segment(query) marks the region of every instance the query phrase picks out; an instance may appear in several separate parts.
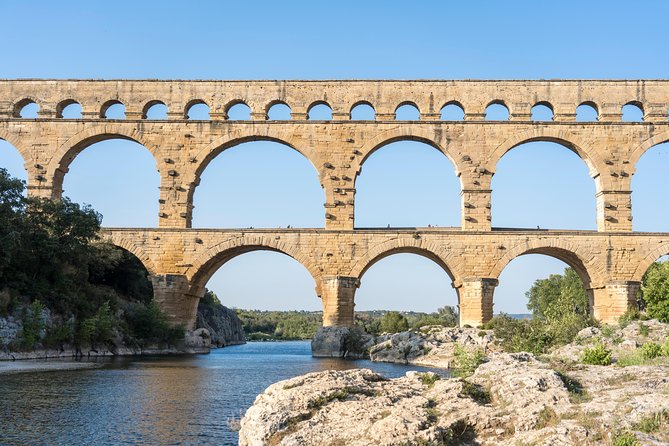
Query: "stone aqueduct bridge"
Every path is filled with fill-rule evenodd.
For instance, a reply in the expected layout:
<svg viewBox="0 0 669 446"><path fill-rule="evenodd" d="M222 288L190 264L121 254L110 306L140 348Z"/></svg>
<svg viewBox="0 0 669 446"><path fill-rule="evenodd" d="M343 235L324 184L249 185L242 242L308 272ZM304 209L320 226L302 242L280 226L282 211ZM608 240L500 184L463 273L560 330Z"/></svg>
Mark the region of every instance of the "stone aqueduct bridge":
<svg viewBox="0 0 669 446"><path fill-rule="evenodd" d="M104 229L105 237L139 257L151 275L156 299L175 321L193 326L197 302L209 277L225 262L245 252L262 249L282 252L302 263L312 275L323 303L325 326L349 326L353 323L355 291L365 270L383 257L400 252L416 253L434 260L449 274L458 293L461 324L478 325L492 317L494 291L500 273L511 260L523 254L542 253L563 260L577 271L588 289L595 317L612 322L634 303L642 275L653 261L669 252L669 233L632 233L630 181L639 157L652 146L669 140L669 81L164 81L0 80L0 137L14 145L25 159L30 195L60 198L63 180L73 159L90 144L111 138L125 138L142 144L154 155L161 178L159 229ZM314 164L325 192L324 229L221 230L191 229L193 193L207 164L224 149L255 139L281 142L300 152ZM491 227L491 179L499 159L510 149L529 141L553 141L568 147L584 160L596 185L598 231L499 230ZM424 141L449 157L462 184L461 228L354 229L355 181L366 158L386 144L401 140ZM486 107L491 103L503 103L511 113L508 122L484 121ZM466 114L462 122L440 121L440 109L451 102L461 106ZM376 112L374 121L351 121L350 111L356 104L370 104ZM288 104L292 113L290 121L267 121L268 108L278 103ZM396 122L395 109L409 103L420 110L420 121ZM553 122L532 122L530 109L537 103L548 105L554 112ZM309 121L309 108L324 102L332 108L332 121ZM643 109L644 122L621 122L621 107L630 103ZM584 103L597 108L598 122L575 122L576 107ZM228 121L228 108L243 102L251 108L250 121ZM209 121L188 121L188 108L200 102L210 107ZM159 102L168 106L168 120L147 120L147 108ZM104 120L105 109L114 103L124 103L126 120ZM82 119L62 119L62 108L77 101L82 107ZM40 106L38 119L20 119L20 109L32 101Z"/></svg>

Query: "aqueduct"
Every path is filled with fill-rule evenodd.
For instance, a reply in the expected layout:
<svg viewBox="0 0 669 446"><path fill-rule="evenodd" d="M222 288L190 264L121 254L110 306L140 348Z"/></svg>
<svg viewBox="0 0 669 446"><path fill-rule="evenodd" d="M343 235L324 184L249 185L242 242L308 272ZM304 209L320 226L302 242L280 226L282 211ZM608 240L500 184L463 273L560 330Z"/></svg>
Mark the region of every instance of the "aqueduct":
<svg viewBox="0 0 669 446"><path fill-rule="evenodd" d="M355 292L361 276L374 262L397 252L417 253L435 261L451 276L458 295L461 324L479 325L492 317L494 290L504 266L521 254L540 253L555 257L575 268L589 291L594 316L603 321L612 322L634 304L643 274L651 263L669 251L669 233L632 233L631 179L640 156L653 146L669 140L669 81L655 80L633 81L300 81L0 80L0 137L15 146L25 161L30 195L60 198L64 177L72 160L89 145L110 138L130 139L143 145L153 154L161 177L159 228L104 228L104 236L137 256L149 271L156 299L174 321L193 326L198 301L209 278L223 263L245 252L262 249L283 252L303 264L314 278L322 301L325 326L350 326L354 321ZM304 155L316 167L325 195L323 229L191 229L193 194L204 168L219 153L244 141L266 140L284 143ZM530 141L553 141L568 147L584 160L596 185L597 231L499 229L491 227L491 182L498 160L511 148ZM398 140L424 141L451 159L461 183L461 227L455 228L356 229L354 219L355 183L364 160L378 148ZM487 105L502 104L509 110L508 121L486 121ZM369 104L375 111L374 120L354 121L350 113L357 104ZM268 121L268 111L275 104L286 104L291 110L290 120ZM621 122L621 108L631 103L643 112L642 122ZM464 110L463 121L443 121L440 109L452 103ZM188 120L188 110L194 104L206 104L211 112L207 121ZM533 122L531 110L537 103L549 107L554 117L550 122ZM407 103L418 109L418 121L397 121L395 111ZM228 120L229 108L242 103L250 107L249 121ZM576 109L584 104L596 109L597 121L576 122ZM310 120L312 106L326 104L332 111L331 120ZM147 110L156 103L168 107L167 120L147 119ZM125 119L104 119L107 108L118 103L125 105ZM63 118L64 107L76 103L81 105L81 118ZM34 102L40 107L36 119L21 118L21 109Z"/></svg>

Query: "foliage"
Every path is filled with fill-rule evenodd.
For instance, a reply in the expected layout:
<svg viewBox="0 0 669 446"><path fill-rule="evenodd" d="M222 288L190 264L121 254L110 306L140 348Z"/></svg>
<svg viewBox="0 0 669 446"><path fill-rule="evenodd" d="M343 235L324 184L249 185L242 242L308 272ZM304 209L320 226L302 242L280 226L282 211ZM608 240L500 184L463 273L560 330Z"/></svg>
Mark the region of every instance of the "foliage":
<svg viewBox="0 0 669 446"><path fill-rule="evenodd" d="M640 446L641 444L633 433L626 431L621 431L616 433L612 436L611 445L614 446Z"/></svg>
<svg viewBox="0 0 669 446"><path fill-rule="evenodd" d="M624 328L629 325L633 321L642 320L644 316L637 308L630 308L620 317L618 322L620 327Z"/></svg>
<svg viewBox="0 0 669 446"><path fill-rule="evenodd" d="M661 356L662 352L662 346L654 342L649 342L642 345L641 350L641 356L645 359L653 359L659 356Z"/></svg>
<svg viewBox="0 0 669 446"><path fill-rule="evenodd" d="M532 311L534 317L539 317L550 323L554 321L561 321L573 314L583 315L587 316L589 304L587 295L580 278L573 268L566 268L563 275L557 274L551 275L546 279L537 280L526 294L528 301L528 309Z"/></svg>
<svg viewBox="0 0 669 446"><path fill-rule="evenodd" d="M138 342L174 340L180 332L183 338L183 328L170 327L165 317L155 304L150 303L153 293L147 272L139 260L125 250L99 240L101 216L89 206L81 206L67 199L53 200L24 196L25 183L10 177L6 170L0 168L0 314L5 315L20 311L23 327L19 347L27 349L43 346L60 346L65 343L84 344L113 343L120 335ZM51 314L51 321L47 325L42 315Z"/></svg>
<svg viewBox="0 0 669 446"><path fill-rule="evenodd" d="M472 383L466 380L462 380L462 390L460 395L469 397L473 399L477 403L482 405L489 404L492 400L490 391L486 389L482 386L478 384Z"/></svg>
<svg viewBox="0 0 669 446"><path fill-rule="evenodd" d="M424 326L437 325L448 327L454 327L458 325L458 315L454 307L447 306L439 308L436 313L432 313L419 316L416 320L411 323L412 328L419 328Z"/></svg>
<svg viewBox="0 0 669 446"><path fill-rule="evenodd" d="M399 312L395 311L389 311L383 315L380 321L380 332L385 333L396 333L408 330L409 327L407 318Z"/></svg>
<svg viewBox="0 0 669 446"><path fill-rule="evenodd" d="M650 434L655 433L659 431L663 431L665 432L669 430L669 411L664 410L641 418L638 422L633 425L635 429L645 433Z"/></svg>
<svg viewBox="0 0 669 446"><path fill-rule="evenodd" d="M436 382L437 381L441 379L442 378L438 375L434 373L430 372L426 372L424 373L420 373L419 372L418 377L422 384L426 385L428 388L432 388Z"/></svg>
<svg viewBox="0 0 669 446"><path fill-rule="evenodd" d="M485 325L485 328L492 329L497 343L507 352L516 352L527 351L538 355L545 352L553 343L552 335L547 330L546 324L539 319L516 319L503 314L495 317Z"/></svg>
<svg viewBox="0 0 669 446"><path fill-rule="evenodd" d="M246 339L253 340L278 339L281 340L310 339L322 325L322 314L319 312L297 311L277 311L243 310L237 309L236 312L242 323Z"/></svg>
<svg viewBox="0 0 669 446"><path fill-rule="evenodd" d="M656 262L649 267L642 279L641 296L646 305L646 312L648 317L660 320L662 322L669 323L669 261L663 262Z"/></svg>
<svg viewBox="0 0 669 446"><path fill-rule="evenodd" d="M581 358L583 363L593 365L601 365L605 366L611 364L611 351L609 350L600 342L591 348L585 349L582 354Z"/></svg>
<svg viewBox="0 0 669 446"><path fill-rule="evenodd" d="M454 351L454 359L452 369L453 376L464 378L472 375L478 366L482 364L485 360L485 356L483 350L479 348L468 350L459 345L456 345Z"/></svg>

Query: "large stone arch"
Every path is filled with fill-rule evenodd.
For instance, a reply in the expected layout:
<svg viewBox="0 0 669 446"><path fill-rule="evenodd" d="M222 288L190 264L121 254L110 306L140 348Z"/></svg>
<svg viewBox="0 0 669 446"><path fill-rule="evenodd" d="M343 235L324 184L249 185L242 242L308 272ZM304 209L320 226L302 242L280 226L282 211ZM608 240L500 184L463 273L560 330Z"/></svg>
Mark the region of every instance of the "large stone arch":
<svg viewBox="0 0 669 446"><path fill-rule="evenodd" d="M359 278L361 278L369 268L382 259L395 254L404 253L408 253L420 255L434 261L437 264L446 272L455 284L459 277L459 272L453 270L455 265L451 265L449 253L436 243L430 241L426 241L421 237L400 237L377 244L373 246L353 263L349 276Z"/></svg>
<svg viewBox="0 0 669 446"><path fill-rule="evenodd" d="M148 254L143 248L133 241L132 234L128 237L118 232L108 232L103 234L104 239L121 248L122 248L136 256L144 266L150 275L157 275L159 270L154 262Z"/></svg>
<svg viewBox="0 0 669 446"><path fill-rule="evenodd" d="M631 171L629 172L632 176L636 171L636 167L638 162L645 153L649 150L655 146L669 141L669 131L664 131L649 138L643 141L642 143L632 150L629 156L629 164Z"/></svg>
<svg viewBox="0 0 669 446"><path fill-rule="evenodd" d="M496 147L492 152L488 160L488 170L494 173L500 159L508 152L522 144L539 141L556 143L565 147L577 154L585 163L589 170L590 176L598 181L601 173L604 170L602 166L602 161L599 154L586 143L578 138L568 131L556 129L551 126L545 126L543 127L537 127L525 132L517 134L506 140Z"/></svg>
<svg viewBox="0 0 669 446"><path fill-rule="evenodd" d="M238 256L249 252L265 250L282 253L294 259L308 270L316 284L316 293L320 296L320 281L321 271L317 263L306 253L293 243L273 236L259 234L257 235L243 235L212 246L203 253L196 257L191 266L186 270L186 274L191 284L191 294L197 296L203 295L205 285L214 273L228 261Z"/></svg>
<svg viewBox="0 0 669 446"><path fill-rule="evenodd" d="M64 177L67 172L72 161L83 151L88 147L99 142L111 139L122 139L132 141L141 145L152 154L156 163L156 167L160 171L161 166L156 158L156 154L158 147L151 144L146 140L136 126L126 126L121 123L111 123L98 127L92 127L84 130L74 135L60 145L58 149L52 157L47 167L47 174L52 183L53 193L53 198L60 198L62 191L62 186Z"/></svg>
<svg viewBox="0 0 669 446"><path fill-rule="evenodd" d="M669 243L665 243L660 245L656 248L650 251L640 262L634 272L632 276L631 280L637 282L641 282L644 275L653 263L663 256L669 254Z"/></svg>
<svg viewBox="0 0 669 446"><path fill-rule="evenodd" d="M23 145L23 141L21 139L17 138L11 133L0 130L0 140L3 140L12 145L23 159L24 164L24 168L28 176L28 182L30 183L33 178L30 178L30 174L33 169L35 163L31 152L27 147Z"/></svg>
<svg viewBox="0 0 669 446"><path fill-rule="evenodd" d="M384 132L378 134L365 142L361 149L362 155L356 169L356 178L359 176L362 166L373 153L385 146L400 141L412 141L424 143L434 148L444 154L449 160L453 166L456 176L460 177L462 170L457 161L455 156L445 146L438 142L439 136L436 132L429 132L408 124L409 125L400 125Z"/></svg>
<svg viewBox="0 0 669 446"><path fill-rule="evenodd" d="M574 269L582 280L586 288L598 288L604 285L605 271L590 261L592 254L569 242L558 239L529 239L524 242L513 247L507 250L505 254L496 262L487 277L499 279L502 272L510 262L520 256L528 254L543 254L561 260Z"/></svg>

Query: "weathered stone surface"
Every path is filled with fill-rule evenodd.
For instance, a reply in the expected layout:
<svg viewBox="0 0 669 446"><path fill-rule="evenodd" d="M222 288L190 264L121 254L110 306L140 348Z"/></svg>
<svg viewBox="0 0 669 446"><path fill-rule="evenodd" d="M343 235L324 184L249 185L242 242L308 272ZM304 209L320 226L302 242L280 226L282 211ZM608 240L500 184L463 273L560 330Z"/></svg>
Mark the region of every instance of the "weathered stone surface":
<svg viewBox="0 0 669 446"><path fill-rule="evenodd" d="M418 253L434 260L449 271L458 294L461 325L478 326L492 317L495 286L504 267L517 256L532 252L560 258L578 271L592 299L594 317L612 323L635 303L641 278L650 264L669 250L667 233L632 233L631 179L637 161L650 147L669 140L669 80L440 81L298 81L0 80L0 137L15 146L26 163L29 195L60 198L64 177L76 156L95 142L115 137L133 140L145 146L153 154L161 177L159 229L106 229L103 236L138 256L152 276L156 300L175 322L195 328L197 305L208 279L224 261L255 249L282 251L302 263L312 275L323 303L324 325L353 326L355 290L364 272L378 259L400 252ZM315 166L326 195L323 211L325 229L219 230L191 230L194 192L208 163L227 147L258 139L283 142L301 152ZM502 155L522 143L540 140L565 144L584 160L595 183L597 231L492 230L492 176ZM450 158L461 181L461 227L370 230L355 229L355 186L364 162L376 149L397 140L417 140L433 146ZM461 122L440 121L440 108L454 101L463 106L466 118ZM351 121L351 108L362 101L371 103L377 113L374 121ZM621 107L631 102L643 107L644 123L621 123ZM291 121L266 123L269 108L280 101L292 108ZM486 106L494 102L507 104L510 122L485 121ZM327 102L333 110L333 121L309 121L308 111L312 104ZM584 101L597 107L600 119L591 123L575 122L575 110ZM395 109L406 102L416 104L421 115L418 121L396 122ZM229 107L243 101L251 108L251 122L226 121ZM551 105L555 116L553 122L532 122L531 107L538 102ZM187 120L188 110L195 102L209 105L211 120L194 123ZM148 120L146 110L158 100L169 108L167 121ZM108 106L121 102L125 107L126 120L103 120ZM83 110L81 119L62 119L63 107L78 100ZM20 119L20 110L31 101L40 105L38 119Z"/></svg>
<svg viewBox="0 0 669 446"><path fill-rule="evenodd" d="M582 385L582 391L577 395L565 385L565 377L527 353L512 354L494 353L466 382L460 379L443 379L433 382L412 371L402 378L387 380L368 370L332 371L308 374L271 385L260 395L241 421L240 446L345 444L354 446L416 444L514 445L523 444L560 445L607 445L613 432L624 429L635 431L635 422L669 408L669 367L626 368L587 366L569 372L569 377ZM643 444L664 444L666 433L638 434ZM490 394L490 403L475 396L471 386Z"/></svg>

